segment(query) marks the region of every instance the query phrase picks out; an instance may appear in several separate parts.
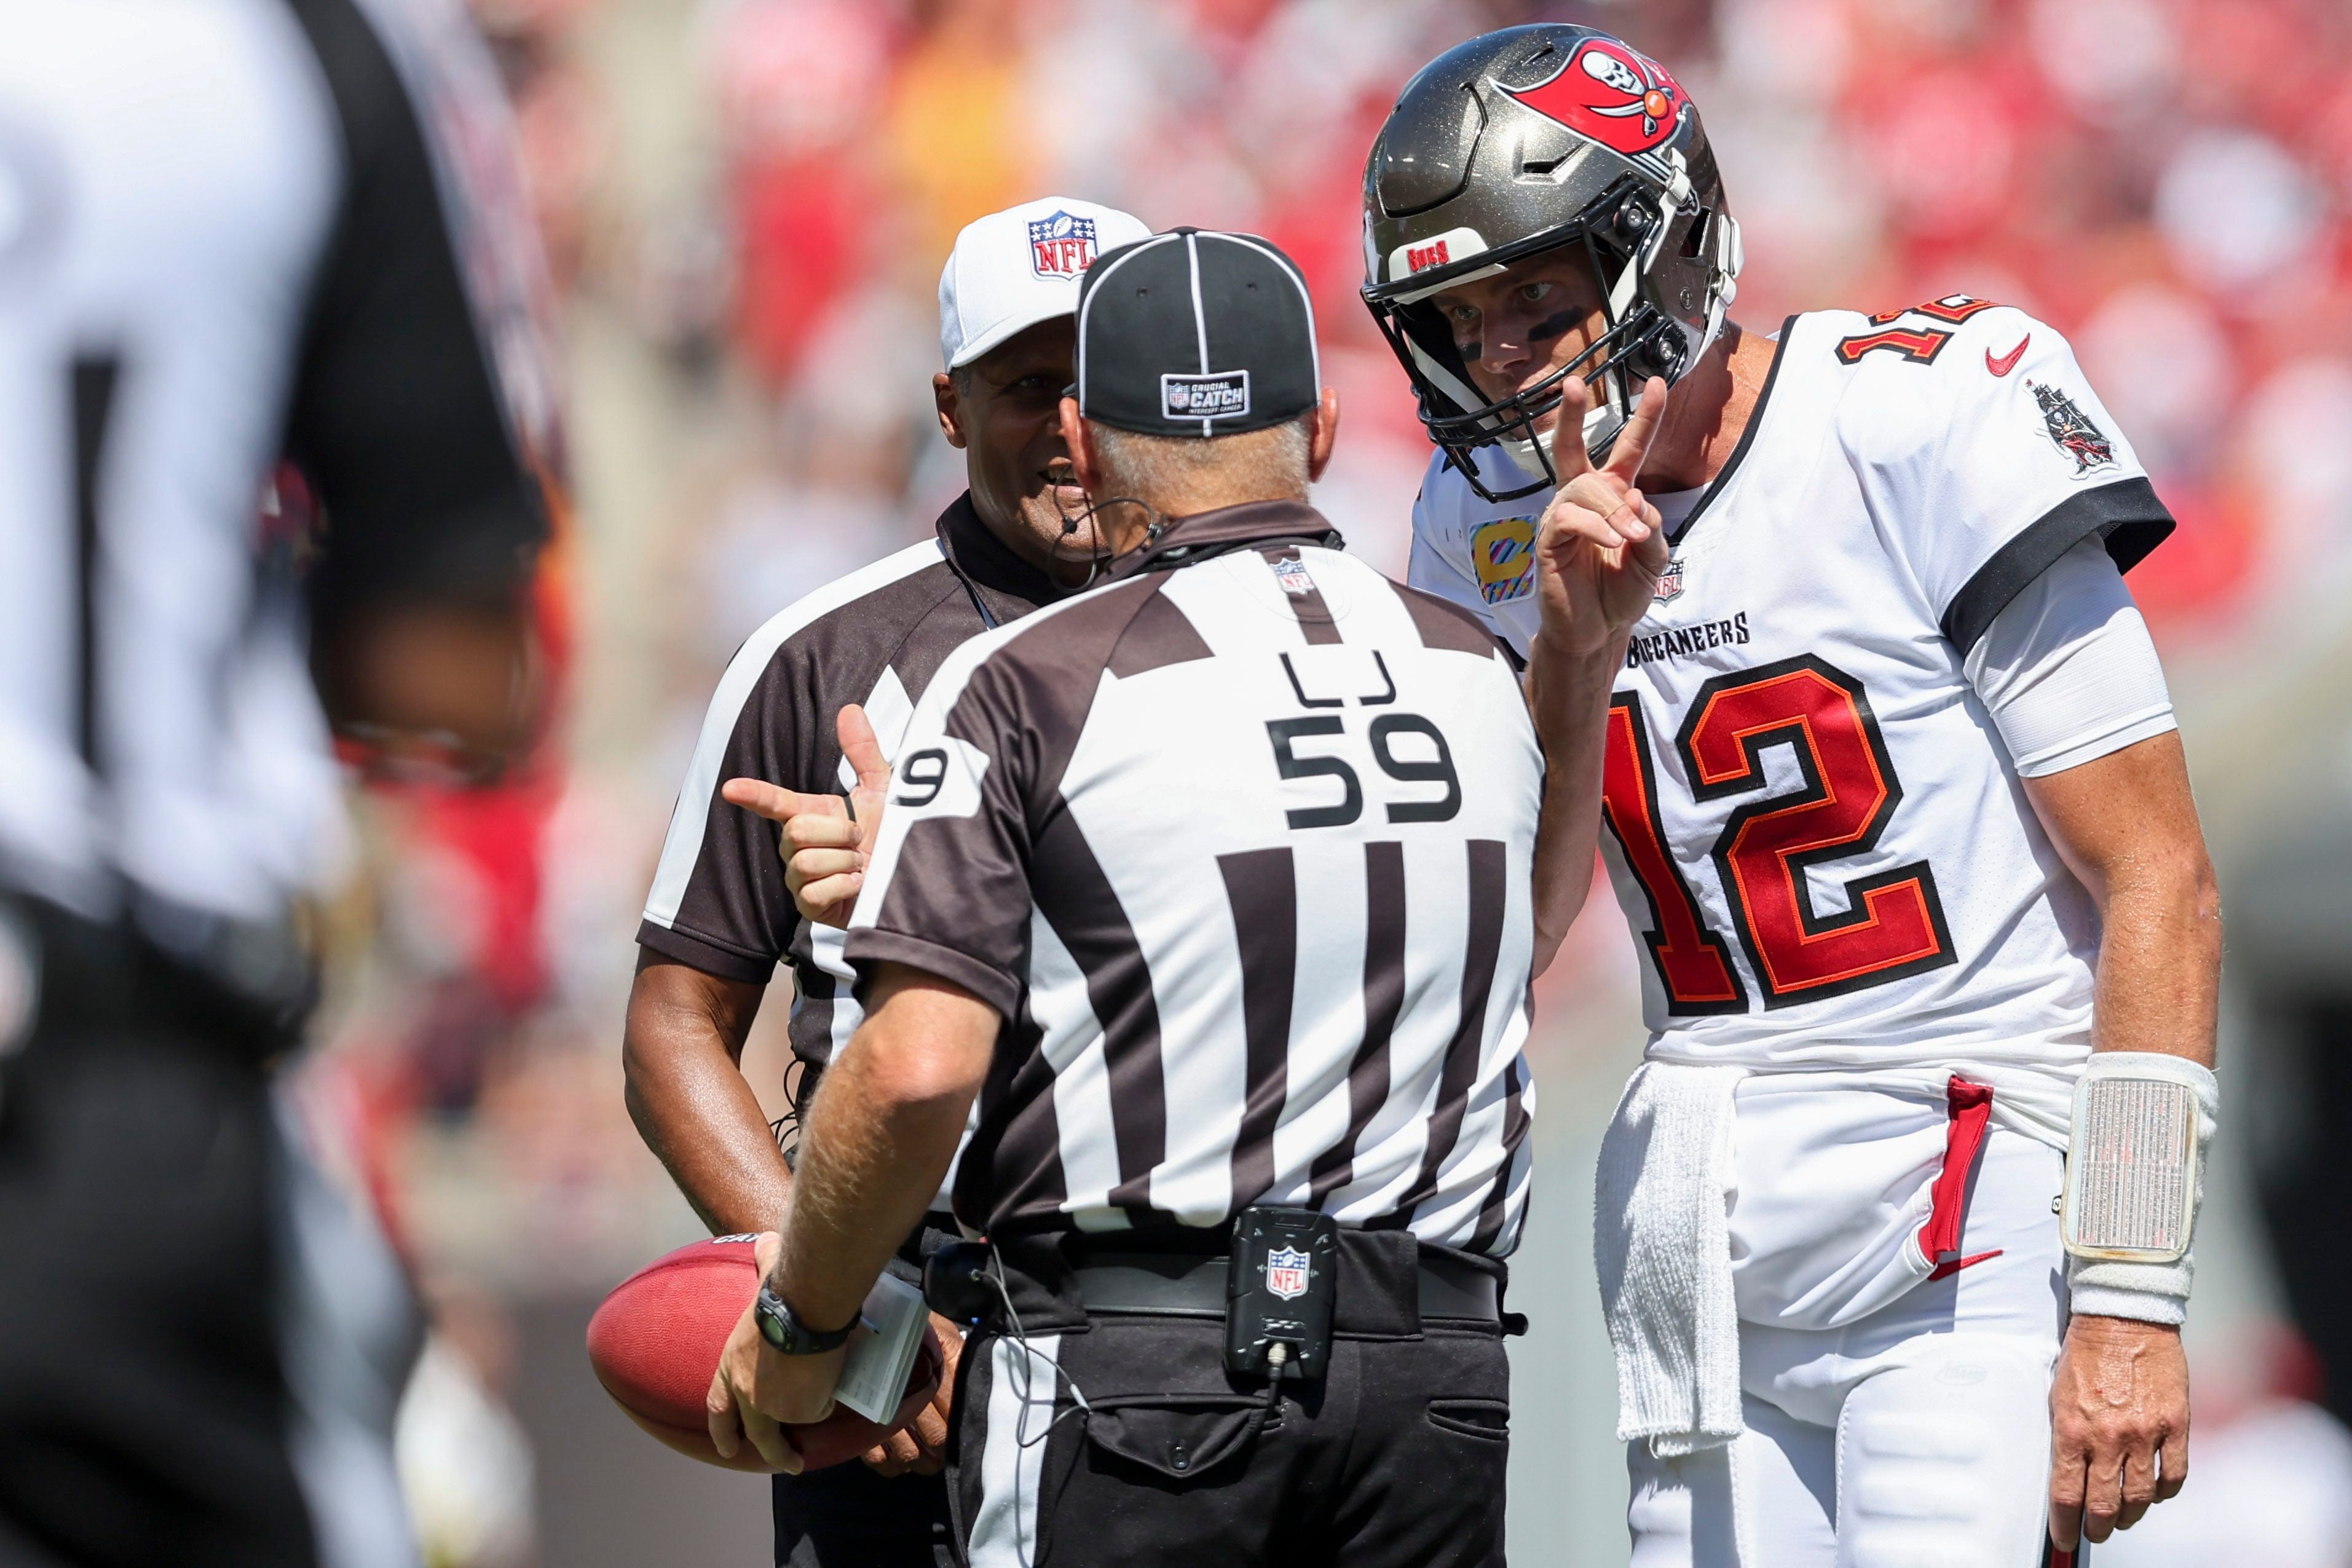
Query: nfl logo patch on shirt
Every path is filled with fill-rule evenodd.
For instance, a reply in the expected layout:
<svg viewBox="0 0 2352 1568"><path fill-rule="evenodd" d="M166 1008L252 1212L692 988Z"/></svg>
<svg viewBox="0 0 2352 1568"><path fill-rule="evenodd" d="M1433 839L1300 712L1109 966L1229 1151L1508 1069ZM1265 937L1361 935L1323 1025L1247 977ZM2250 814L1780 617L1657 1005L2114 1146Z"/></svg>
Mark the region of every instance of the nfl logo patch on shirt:
<svg viewBox="0 0 2352 1568"><path fill-rule="evenodd" d="M1250 411L1249 371L1244 371L1196 375L1165 373L1160 377L1165 418L1181 419L1246 416Z"/></svg>
<svg viewBox="0 0 2352 1568"><path fill-rule="evenodd" d="M1283 1248L1271 1250L1267 1255L1265 1274L1267 1290L1283 1300L1294 1300L1305 1294L1308 1289L1310 1260L1307 1253L1293 1249Z"/></svg>
<svg viewBox="0 0 2352 1568"><path fill-rule="evenodd" d="M1654 601L1661 603L1667 602L1680 596L1684 591L1684 564L1679 556L1670 557L1669 561L1659 576L1654 592Z"/></svg>
<svg viewBox="0 0 2352 1568"><path fill-rule="evenodd" d="M1302 562L1295 558L1284 558L1274 561L1273 570L1278 582L1286 592L1295 597L1304 597L1317 592L1316 584Z"/></svg>
<svg viewBox="0 0 2352 1568"><path fill-rule="evenodd" d="M1060 211L1028 223L1028 232L1032 251L1031 263L1034 274L1042 278L1076 278L1093 262L1096 254L1097 228L1094 220Z"/></svg>

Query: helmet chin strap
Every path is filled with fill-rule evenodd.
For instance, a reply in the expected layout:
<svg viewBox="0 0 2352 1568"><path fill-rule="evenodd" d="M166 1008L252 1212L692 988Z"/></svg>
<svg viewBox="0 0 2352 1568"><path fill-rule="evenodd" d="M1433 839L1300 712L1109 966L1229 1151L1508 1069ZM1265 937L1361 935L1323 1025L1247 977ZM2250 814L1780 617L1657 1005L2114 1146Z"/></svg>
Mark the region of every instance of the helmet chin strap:
<svg viewBox="0 0 2352 1568"><path fill-rule="evenodd" d="M1727 214L1717 214L1715 236L1718 281L1710 291L1705 335L1691 357L1694 364L1716 341L1737 294L1737 279L1744 263L1744 247L1738 223Z"/></svg>

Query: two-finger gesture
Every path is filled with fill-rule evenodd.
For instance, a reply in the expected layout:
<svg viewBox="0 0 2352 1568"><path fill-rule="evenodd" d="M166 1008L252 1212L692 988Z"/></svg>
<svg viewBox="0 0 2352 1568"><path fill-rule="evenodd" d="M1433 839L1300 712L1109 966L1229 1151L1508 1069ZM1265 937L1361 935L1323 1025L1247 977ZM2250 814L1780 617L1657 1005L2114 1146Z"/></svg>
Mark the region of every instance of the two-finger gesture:
<svg viewBox="0 0 2352 1568"><path fill-rule="evenodd" d="M1667 389L1662 378L1649 380L1601 467L1592 465L1580 434L1590 396L1582 380L1570 377L1554 439L1553 458L1564 482L1539 522L1536 553L1543 639L1569 654L1590 654L1606 648L1647 612L1670 555L1662 520L1633 484L1666 413Z"/></svg>
<svg viewBox="0 0 2352 1568"><path fill-rule="evenodd" d="M846 927L878 830L891 771L863 707L851 704L841 709L837 720L838 743L857 780L848 797L793 791L752 778L729 779L720 789L723 800L778 823L787 889L803 917L815 924Z"/></svg>

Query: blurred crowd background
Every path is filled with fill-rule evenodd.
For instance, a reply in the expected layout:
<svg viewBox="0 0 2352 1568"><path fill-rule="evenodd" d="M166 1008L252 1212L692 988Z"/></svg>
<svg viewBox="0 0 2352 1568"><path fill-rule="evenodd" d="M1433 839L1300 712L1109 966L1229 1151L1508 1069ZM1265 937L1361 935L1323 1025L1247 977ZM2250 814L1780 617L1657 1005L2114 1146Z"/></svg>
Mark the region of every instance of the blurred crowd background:
<svg viewBox="0 0 2352 1568"><path fill-rule="evenodd" d="M436 1564L764 1563L764 1489L672 1458L627 1428L590 1380L577 1332L599 1293L695 1226L624 1114L618 1047L638 911L696 728L719 670L744 635L805 591L926 534L962 473L931 421L938 270L961 224L1012 202L1055 193L1273 237L1309 273L1346 425L1319 502L1367 559L1401 573L1425 446L1402 378L1358 301L1362 156L1403 79L1441 48L1496 25L1551 17L1603 26L1668 64L1696 98L1719 152L1749 257L1734 315L1754 329L1810 308L1891 308L1958 290L2021 305L2065 332L2183 527L2130 580L2167 658L2231 906L2233 1000L2223 1075L2235 1097L2199 1251L2197 1473L2189 1491L2101 1564L2352 1564L2352 1438L2324 1406L2325 1323L2294 1322L2272 1238L2280 1171L2326 1151L2301 1072L2344 1020L2342 852L2351 840L2352 312L2352 9L2338 0L1659 0L1579 5L1427 0L476 0L514 100L562 318L571 500L543 586L544 652L561 705L539 755L490 792L381 787L363 799L330 1003L304 1099L414 1265L440 1327L403 1427L403 1463ZM1639 1047L1632 946L1611 900L1598 899L1544 987L1538 1045L1545 1186L1513 1299L1538 1328L1518 1345L1513 1531L1517 1562L1622 1563L1622 1482L1608 1359L1585 1261L1591 1143ZM745 1061L762 1099L782 1113L782 981Z"/></svg>

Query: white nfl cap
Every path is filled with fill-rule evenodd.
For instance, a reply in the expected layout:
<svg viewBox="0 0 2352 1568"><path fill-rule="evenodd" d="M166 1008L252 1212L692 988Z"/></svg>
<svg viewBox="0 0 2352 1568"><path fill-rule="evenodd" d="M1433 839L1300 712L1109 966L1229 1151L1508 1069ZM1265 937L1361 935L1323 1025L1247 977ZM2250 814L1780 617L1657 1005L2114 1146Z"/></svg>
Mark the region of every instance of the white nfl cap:
<svg viewBox="0 0 2352 1568"><path fill-rule="evenodd" d="M1127 213L1072 198L1047 196L979 218L961 230L941 276L939 293L942 355L950 370L969 363L1013 335L1039 322L1076 313L1080 277L1097 254L1150 235L1149 226Z"/></svg>

